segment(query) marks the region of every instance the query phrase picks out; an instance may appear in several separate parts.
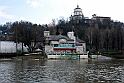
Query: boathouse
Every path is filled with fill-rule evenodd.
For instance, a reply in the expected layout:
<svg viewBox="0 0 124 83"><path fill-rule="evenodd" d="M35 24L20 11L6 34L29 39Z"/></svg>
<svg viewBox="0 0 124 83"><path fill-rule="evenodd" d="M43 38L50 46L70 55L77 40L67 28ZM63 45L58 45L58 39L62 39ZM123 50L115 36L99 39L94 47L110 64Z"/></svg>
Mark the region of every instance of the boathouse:
<svg viewBox="0 0 124 83"><path fill-rule="evenodd" d="M68 31L67 36L63 35L59 34L61 35L50 35L50 31L44 31L45 47L45 54L46 54L48 59L57 58L62 59L60 58L64 58L71 59L69 58L73 59L71 58L75 59L84 58L88 58L88 53L86 51L86 45L85 41L82 40L74 36L74 32L72 31L73 32L69 32Z"/></svg>

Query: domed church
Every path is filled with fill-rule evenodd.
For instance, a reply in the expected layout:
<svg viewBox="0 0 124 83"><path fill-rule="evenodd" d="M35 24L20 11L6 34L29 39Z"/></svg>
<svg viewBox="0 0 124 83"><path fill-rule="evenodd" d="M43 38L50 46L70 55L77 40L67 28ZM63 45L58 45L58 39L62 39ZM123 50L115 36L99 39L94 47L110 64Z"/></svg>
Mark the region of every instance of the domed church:
<svg viewBox="0 0 124 83"><path fill-rule="evenodd" d="M77 6L78 7L74 9L74 15L71 15L70 20L75 22L78 23L80 22L78 21L82 21L83 18L84 20L84 15L83 15L81 7L80 9L78 4Z"/></svg>

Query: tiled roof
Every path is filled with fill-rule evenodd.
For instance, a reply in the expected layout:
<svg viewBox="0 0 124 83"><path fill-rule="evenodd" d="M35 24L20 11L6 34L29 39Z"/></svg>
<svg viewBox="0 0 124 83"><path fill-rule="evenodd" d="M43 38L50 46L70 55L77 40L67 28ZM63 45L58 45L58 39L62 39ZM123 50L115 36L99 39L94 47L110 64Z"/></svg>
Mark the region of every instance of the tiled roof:
<svg viewBox="0 0 124 83"><path fill-rule="evenodd" d="M76 42L84 43L86 42L78 38L76 38Z"/></svg>
<svg viewBox="0 0 124 83"><path fill-rule="evenodd" d="M69 37L61 35L51 35L50 41L53 40L51 41L56 41L63 38L69 41L73 41L74 40L69 38ZM76 42L84 43L85 41L82 40L76 37Z"/></svg>
<svg viewBox="0 0 124 83"><path fill-rule="evenodd" d="M58 40L63 38L69 41L73 41L74 40L69 38L69 37L61 35L51 35L50 41L51 40Z"/></svg>

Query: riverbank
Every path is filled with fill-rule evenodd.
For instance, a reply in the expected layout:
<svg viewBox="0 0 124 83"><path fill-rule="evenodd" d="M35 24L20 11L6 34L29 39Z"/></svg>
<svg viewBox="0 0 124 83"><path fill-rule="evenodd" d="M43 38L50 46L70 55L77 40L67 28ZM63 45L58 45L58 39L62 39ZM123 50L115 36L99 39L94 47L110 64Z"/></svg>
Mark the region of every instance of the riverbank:
<svg viewBox="0 0 124 83"><path fill-rule="evenodd" d="M44 56L41 54L32 53L30 54L24 54L10 53L0 53L0 59L5 59L3 58L7 59L5 58L12 59L44 59Z"/></svg>
<svg viewBox="0 0 124 83"><path fill-rule="evenodd" d="M14 57L12 58L23 59L44 59L44 56L40 55L30 55L28 56L25 55L21 56Z"/></svg>
<svg viewBox="0 0 124 83"><path fill-rule="evenodd" d="M21 56L23 54L11 53L0 53L0 58L10 58L18 56L18 55Z"/></svg>
<svg viewBox="0 0 124 83"><path fill-rule="evenodd" d="M118 59L124 59L124 52L103 52L102 55L109 57L115 58Z"/></svg>

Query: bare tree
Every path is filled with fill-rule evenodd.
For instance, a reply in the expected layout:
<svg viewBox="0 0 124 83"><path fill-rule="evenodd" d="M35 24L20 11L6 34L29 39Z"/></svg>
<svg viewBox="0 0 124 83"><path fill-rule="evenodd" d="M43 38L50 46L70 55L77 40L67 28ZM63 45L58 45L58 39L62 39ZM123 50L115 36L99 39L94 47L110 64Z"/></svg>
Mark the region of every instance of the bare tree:
<svg viewBox="0 0 124 83"><path fill-rule="evenodd" d="M48 25L49 30L50 32L50 34L55 35L56 33L56 20L54 19L52 19L52 23Z"/></svg>
<svg viewBox="0 0 124 83"><path fill-rule="evenodd" d="M110 44L113 51L116 47L116 39L115 28L113 26L110 31Z"/></svg>
<svg viewBox="0 0 124 83"><path fill-rule="evenodd" d="M121 27L119 22L117 22L115 29L116 35L117 45L117 49L120 50L120 46L121 38L120 38L122 34L121 33Z"/></svg>
<svg viewBox="0 0 124 83"><path fill-rule="evenodd" d="M99 47L100 37L101 36L99 28L97 23L96 22L95 27L93 31L93 35L92 38L93 36L92 40L93 38L93 43L95 47L95 48L97 51Z"/></svg>
<svg viewBox="0 0 124 83"><path fill-rule="evenodd" d="M15 33L14 37L14 41L17 43L20 43L21 41L22 45L22 53L23 51L23 45L27 45L28 46L30 51L34 51L34 49L36 46L37 42L43 38L43 32L42 34L43 30L44 29L40 26L42 25L33 24L29 22L19 21L21 22L17 22L13 23L11 30L13 30L14 34ZM32 43L30 42L34 41L34 42L33 46Z"/></svg>
<svg viewBox="0 0 124 83"><path fill-rule="evenodd" d="M88 39L88 41L91 49L92 42L92 38L94 38L92 36L93 32L93 28L92 27L88 27L90 28L86 29L85 35Z"/></svg>
<svg viewBox="0 0 124 83"><path fill-rule="evenodd" d="M108 52L109 43L110 37L110 29L106 28L104 31L104 40L106 44L106 48Z"/></svg>

